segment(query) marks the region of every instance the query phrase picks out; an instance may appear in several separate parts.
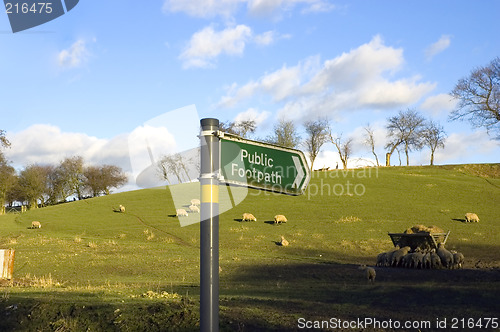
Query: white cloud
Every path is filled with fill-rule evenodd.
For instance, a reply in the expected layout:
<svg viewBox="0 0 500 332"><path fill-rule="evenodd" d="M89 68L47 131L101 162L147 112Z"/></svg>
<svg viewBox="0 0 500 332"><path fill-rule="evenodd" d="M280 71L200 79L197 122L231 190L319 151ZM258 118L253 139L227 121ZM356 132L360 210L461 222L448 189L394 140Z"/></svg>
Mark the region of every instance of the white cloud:
<svg viewBox="0 0 500 332"><path fill-rule="evenodd" d="M434 115L437 115L441 113L446 113L451 111L455 108L457 104L457 100L452 97L451 95L447 94L439 94L434 96L431 96L424 100L420 107L421 109L429 112Z"/></svg>
<svg viewBox="0 0 500 332"><path fill-rule="evenodd" d="M162 9L165 13L170 12L174 13L181 12L193 17L212 18L216 16L220 16L229 19L240 9L240 5L246 4L246 8L249 13L258 16L268 16L290 11L297 6L302 5L301 14L311 13L328 12L336 8L334 5L324 0L165 0Z"/></svg>
<svg viewBox="0 0 500 332"><path fill-rule="evenodd" d="M217 106L226 108L233 107L243 101L252 97L257 94L266 94L271 96L275 102L279 102L298 93L302 79L306 77L312 67L317 66L318 57L312 57L301 62L295 66L289 67L285 65L282 68L270 73L266 73L256 81L251 81L240 87L234 82L227 90L227 94L221 98Z"/></svg>
<svg viewBox="0 0 500 332"><path fill-rule="evenodd" d="M217 16L229 17L233 15L238 8L238 5L245 0L165 0L162 8L164 12L183 12L191 16L198 17L209 18Z"/></svg>
<svg viewBox="0 0 500 332"><path fill-rule="evenodd" d="M269 31L255 35L250 27L243 25L231 26L217 32L213 26L208 26L193 34L190 40L184 50L179 57L183 62L183 68L189 68L196 67L203 68L214 67L217 58L221 55L238 56L242 55L247 44L252 42L261 46L267 46L273 43L278 39L286 39L291 37L286 34L281 35L274 31Z"/></svg>
<svg viewBox="0 0 500 332"><path fill-rule="evenodd" d="M416 102L435 88L435 83L420 82L420 76L392 79L400 70L404 63L403 50L390 47L385 45L380 36L375 36L370 42L332 59L327 60L322 64L318 64L318 58L310 58L292 67L284 66L280 69L262 76L259 80L250 82L238 88L236 84L232 85L227 94L221 98L218 106L225 107L232 107L246 99L250 99L258 94L268 95L276 103L281 102L285 103L280 111L281 115L286 114L288 118L304 118L312 115L321 116L333 116L336 112L363 108L382 109L391 109L408 105Z"/></svg>
<svg viewBox="0 0 500 332"><path fill-rule="evenodd" d="M221 31L215 31L212 26L207 27L195 33L191 38L186 48L179 57L184 61L184 68L195 67L208 67L213 66L214 59L221 54L234 55L240 55L243 53L245 46L252 34L252 29L245 25L238 25L234 27L229 27Z"/></svg>
<svg viewBox="0 0 500 332"><path fill-rule="evenodd" d="M310 6L302 10L302 13L322 13L329 12L337 8L336 7L336 6L326 1L313 1Z"/></svg>
<svg viewBox="0 0 500 332"><path fill-rule="evenodd" d="M107 140L100 139L80 133L73 133L63 132L56 126L44 124L35 124L20 132L8 134L12 144L12 148L7 150L6 154L11 161L17 166L23 166L34 163L45 164L56 164L66 157L70 157L76 155L81 155L84 159L89 160L106 146Z"/></svg>
<svg viewBox="0 0 500 332"><path fill-rule="evenodd" d="M255 36L254 41L259 45L264 45L264 46L272 44L275 41L276 37L276 33L273 31L268 31L264 33L259 35L257 35Z"/></svg>
<svg viewBox="0 0 500 332"><path fill-rule="evenodd" d="M256 122L256 126L259 127L260 126L270 117L271 113L267 111L260 111L254 108L249 108L249 109L236 115L234 119L235 122L240 121L249 120L253 120Z"/></svg>
<svg viewBox="0 0 500 332"><path fill-rule="evenodd" d="M88 60L90 54L86 47L86 42L81 39L74 43L67 49L62 50L58 55L58 63L60 67L67 68L73 68L78 67Z"/></svg>
<svg viewBox="0 0 500 332"><path fill-rule="evenodd" d="M311 13L328 12L336 8L335 6L327 1L321 0L247 0L247 7L250 14L260 16L268 16L273 15L277 13L290 11L299 5L303 5L303 9L301 11L302 14Z"/></svg>
<svg viewBox="0 0 500 332"><path fill-rule="evenodd" d="M448 48L450 46L451 42L451 36L447 35L442 35L440 39L436 42L432 44L427 48L426 47L425 54L426 58L428 61L430 60L436 55L442 52Z"/></svg>
<svg viewBox="0 0 500 332"><path fill-rule="evenodd" d="M500 146L498 141L492 140L485 130L477 130L477 131L457 133L453 133L448 136L445 142L445 148L436 150L435 157L436 163L446 164L451 163L470 163L495 162L495 156L498 156L500 152Z"/></svg>

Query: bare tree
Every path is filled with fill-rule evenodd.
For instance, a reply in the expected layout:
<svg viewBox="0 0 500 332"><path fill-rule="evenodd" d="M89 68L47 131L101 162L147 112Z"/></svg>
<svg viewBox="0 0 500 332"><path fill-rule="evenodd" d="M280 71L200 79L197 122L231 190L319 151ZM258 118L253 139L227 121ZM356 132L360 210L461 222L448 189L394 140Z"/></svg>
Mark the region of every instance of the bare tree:
<svg viewBox="0 0 500 332"><path fill-rule="evenodd" d="M375 156L377 166L380 166L379 163L378 157L375 151L375 142L374 131L369 124L363 128L365 130L364 143L366 145L370 147L373 155Z"/></svg>
<svg viewBox="0 0 500 332"><path fill-rule="evenodd" d="M314 162L320 151L322 146L328 141L329 137L329 123L328 119L324 118L318 118L320 119L307 121L304 125L305 129L307 135L303 143L304 146L309 156L311 163L311 169L312 171Z"/></svg>
<svg viewBox="0 0 500 332"><path fill-rule="evenodd" d="M431 149L430 165L434 165L434 153L437 148L444 148L444 143L446 138L446 134L443 127L437 123L431 120L425 126L422 132L423 143Z"/></svg>
<svg viewBox="0 0 500 332"><path fill-rule="evenodd" d="M256 121L254 120L241 120L243 121L238 121L232 122L228 121L222 122L219 125L220 130L226 132L238 135L242 137L246 137L250 133L254 133L257 127L256 125Z"/></svg>
<svg viewBox="0 0 500 332"><path fill-rule="evenodd" d="M185 159L184 158L181 153L177 153L173 156L177 164L181 171L183 171L189 181L191 181L187 167L187 163L190 161Z"/></svg>
<svg viewBox="0 0 500 332"><path fill-rule="evenodd" d="M191 180L189 176L186 163L189 162L183 158L180 153L177 153L173 155L166 155L161 158L158 163L158 171L159 169L161 179L167 181L170 185L169 174L174 175L177 179L178 183L182 183L185 179L184 176L186 176L189 181Z"/></svg>
<svg viewBox="0 0 500 332"><path fill-rule="evenodd" d="M389 149L388 155L386 160L387 166L390 166L390 157L397 147L403 143L406 156L407 166L409 165L409 151L414 150L422 149L422 143L420 134L424 127L425 122L425 118L415 110L409 109L405 111L400 111L397 116L389 117L387 127L389 141L386 146L386 149Z"/></svg>
<svg viewBox="0 0 500 332"><path fill-rule="evenodd" d="M468 119L474 127L485 127L489 133L493 132L496 139L500 139L500 57L495 57L488 66L480 67L473 70L468 77L460 79L450 94L459 101L457 107L450 115L450 119L455 120L468 118Z"/></svg>
<svg viewBox="0 0 500 332"><path fill-rule="evenodd" d="M342 139L342 135L335 137L334 138L330 131L329 136L330 140L336 147L344 169L347 169L347 163L349 159L352 152L352 148L353 138L348 138L344 140Z"/></svg>
<svg viewBox="0 0 500 332"><path fill-rule="evenodd" d="M301 139L297 131L297 129L293 121L284 119L285 118L280 118L277 124L274 125L273 130L273 134L264 140L270 143L280 145L286 147L292 148L296 148L300 143Z"/></svg>

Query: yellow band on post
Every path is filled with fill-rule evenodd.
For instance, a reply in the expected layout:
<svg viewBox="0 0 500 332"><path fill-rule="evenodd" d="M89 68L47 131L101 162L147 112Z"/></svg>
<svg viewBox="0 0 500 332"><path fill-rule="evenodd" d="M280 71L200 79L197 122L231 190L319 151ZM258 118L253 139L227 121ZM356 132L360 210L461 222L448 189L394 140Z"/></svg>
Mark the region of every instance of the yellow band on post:
<svg viewBox="0 0 500 332"><path fill-rule="evenodd" d="M201 185L201 202L204 203L218 203L219 201L219 190L218 185Z"/></svg>

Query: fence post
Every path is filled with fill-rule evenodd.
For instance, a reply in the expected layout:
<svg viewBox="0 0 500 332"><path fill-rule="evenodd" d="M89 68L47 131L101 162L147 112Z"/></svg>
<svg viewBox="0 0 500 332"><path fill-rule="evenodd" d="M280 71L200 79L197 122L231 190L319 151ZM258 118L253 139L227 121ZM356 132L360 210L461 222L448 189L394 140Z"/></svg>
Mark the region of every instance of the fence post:
<svg viewBox="0 0 500 332"><path fill-rule="evenodd" d="M15 254L15 250L13 249L0 249L0 279L8 279L8 280L12 279L13 275L14 259Z"/></svg>

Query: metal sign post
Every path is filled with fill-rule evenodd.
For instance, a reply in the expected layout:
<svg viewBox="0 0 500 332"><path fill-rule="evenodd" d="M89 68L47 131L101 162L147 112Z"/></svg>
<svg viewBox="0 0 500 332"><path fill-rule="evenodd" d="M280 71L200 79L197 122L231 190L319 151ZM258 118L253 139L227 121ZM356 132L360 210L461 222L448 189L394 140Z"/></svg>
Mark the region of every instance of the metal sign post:
<svg viewBox="0 0 500 332"><path fill-rule="evenodd" d="M214 332L219 330L219 217L218 180L220 165L219 139L215 134L219 129L219 120L210 118L201 119L201 130L200 141L201 145L200 186L201 205L200 214L200 328L202 332L209 331Z"/></svg>
<svg viewBox="0 0 500 332"><path fill-rule="evenodd" d="M219 189L219 179L226 184L232 184L294 195L300 195L305 191L310 179L310 172L303 152L297 150L242 138L236 135L220 132L218 119L206 118L201 120L201 132L200 136L201 150L201 168L200 177L201 199L200 224L200 327L202 332L208 331L213 332L219 330Z"/></svg>

